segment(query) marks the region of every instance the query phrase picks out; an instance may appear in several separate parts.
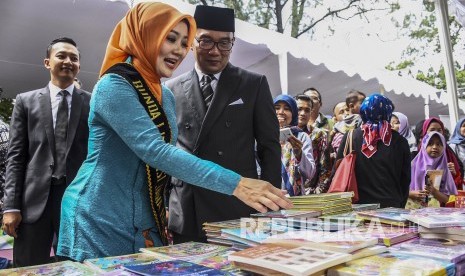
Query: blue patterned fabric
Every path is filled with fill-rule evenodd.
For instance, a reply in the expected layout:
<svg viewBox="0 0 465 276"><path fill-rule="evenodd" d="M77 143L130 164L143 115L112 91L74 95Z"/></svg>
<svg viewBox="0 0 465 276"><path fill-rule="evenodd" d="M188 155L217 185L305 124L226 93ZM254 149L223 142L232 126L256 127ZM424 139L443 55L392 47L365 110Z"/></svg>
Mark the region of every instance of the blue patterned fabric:
<svg viewBox="0 0 465 276"><path fill-rule="evenodd" d="M291 108L292 116L291 126L297 126L298 122L298 110L296 101L290 96L282 94L280 95L278 95L274 100L274 104L276 104L281 101L284 102Z"/></svg>
<svg viewBox="0 0 465 276"><path fill-rule="evenodd" d="M164 142L158 130L139 101L137 93L127 81L118 75L108 74L101 78L94 88L90 104L88 156L75 179L70 185L63 196L58 250L58 254L79 261L91 258L129 254L137 252L140 248L145 246L142 231L150 229L156 247L161 245L150 206L145 164L148 164L184 181L225 194L231 195L240 179L239 175L208 161L204 161ZM172 131L172 144L176 143L177 133L174 96L167 88L163 87L162 96L164 109Z"/></svg>
<svg viewBox="0 0 465 276"><path fill-rule="evenodd" d="M377 124L383 121L387 121L390 122L394 108L392 101L386 97L382 95L378 94L373 94L363 100L360 110L360 114L364 123Z"/></svg>
<svg viewBox="0 0 465 276"><path fill-rule="evenodd" d="M392 132L390 122L394 108L391 100L384 96L379 94L372 94L364 100L360 108L360 113L363 123L361 127L363 131L363 141L361 151L368 159L376 153L378 141L382 141L386 146L389 146L392 138Z"/></svg>

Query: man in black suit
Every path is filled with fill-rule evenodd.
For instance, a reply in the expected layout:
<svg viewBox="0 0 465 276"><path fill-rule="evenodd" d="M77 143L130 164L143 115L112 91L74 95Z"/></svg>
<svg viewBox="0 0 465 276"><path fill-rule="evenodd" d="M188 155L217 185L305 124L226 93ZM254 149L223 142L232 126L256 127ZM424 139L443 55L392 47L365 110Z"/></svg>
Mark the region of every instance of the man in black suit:
<svg viewBox="0 0 465 276"><path fill-rule="evenodd" d="M90 93L74 87L73 81L80 68L80 54L74 41L69 38L60 38L50 42L44 64L50 72L51 80L46 87L17 95L10 126L10 139L4 201L4 209L3 230L9 235L14 237L13 260L15 266L37 265L49 262L52 242L54 235L58 235L62 195L67 186L74 178L87 154L88 130L88 120Z"/></svg>
<svg viewBox="0 0 465 276"><path fill-rule="evenodd" d="M178 142L179 147L204 159L209 160L234 171L245 177L258 178L257 159L261 170L260 177L277 187L281 187L281 148L279 142L279 125L275 112L271 94L266 77L236 67L228 63L234 42L234 11L230 9L205 6L197 6L194 16L198 27L193 47L196 64L193 70L167 82L167 86L173 91L176 99L177 122L179 131ZM247 217L255 211L235 198L204 189L173 179L172 183L174 187L171 192L169 203L169 228L173 233L174 243L187 241L207 241L202 228L203 223Z"/></svg>

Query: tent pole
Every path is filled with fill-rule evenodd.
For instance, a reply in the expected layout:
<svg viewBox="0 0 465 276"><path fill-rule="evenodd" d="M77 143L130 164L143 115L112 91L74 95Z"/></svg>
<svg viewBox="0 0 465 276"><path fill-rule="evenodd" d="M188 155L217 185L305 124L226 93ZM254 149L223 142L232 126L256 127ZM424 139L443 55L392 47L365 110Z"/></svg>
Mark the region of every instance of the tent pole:
<svg viewBox="0 0 465 276"><path fill-rule="evenodd" d="M425 117L423 118L428 119L430 117L430 113L429 100L429 96L428 96L424 98L424 111Z"/></svg>
<svg viewBox="0 0 465 276"><path fill-rule="evenodd" d="M447 1L443 0L434 0L436 9L439 37L440 42L441 46L441 51L444 55L444 59L446 62L444 65L445 74L447 91L448 99L448 104L451 128L449 129L454 129L456 124L458 120L458 112L457 89L457 83L455 74L451 43L450 38L450 33L448 20L449 18L448 14Z"/></svg>
<svg viewBox="0 0 465 276"><path fill-rule="evenodd" d="M284 53L280 53L278 57L279 65L279 70L281 89L281 93L279 94L289 94L288 87L288 67L287 52L282 52Z"/></svg>

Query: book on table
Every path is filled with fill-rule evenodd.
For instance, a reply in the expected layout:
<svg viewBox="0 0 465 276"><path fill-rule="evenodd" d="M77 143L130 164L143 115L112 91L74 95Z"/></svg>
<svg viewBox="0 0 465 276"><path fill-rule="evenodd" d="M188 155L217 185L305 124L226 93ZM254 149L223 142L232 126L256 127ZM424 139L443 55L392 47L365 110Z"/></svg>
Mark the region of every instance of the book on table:
<svg viewBox="0 0 465 276"><path fill-rule="evenodd" d="M402 242L408 240L418 237L418 228L414 226L407 227L391 226L383 224L365 224L364 226L355 228L348 229L345 231L351 232L355 234L373 238L378 238L378 243L387 246L391 246Z"/></svg>
<svg viewBox="0 0 465 276"><path fill-rule="evenodd" d="M461 241L442 239L432 239L416 238L396 245L390 248L391 250L413 255L424 256L429 258L442 259L454 263L459 263L465 261L465 242Z"/></svg>
<svg viewBox="0 0 465 276"><path fill-rule="evenodd" d="M215 255L201 259L193 259L191 262L204 266L212 268L226 272L228 275L233 276L237 275L238 276L242 276L251 275L248 272L241 270L228 260L228 256L233 253L238 251L236 250L230 249Z"/></svg>
<svg viewBox="0 0 465 276"><path fill-rule="evenodd" d="M365 211L371 210L375 210L380 208L380 204L378 203L370 203L366 204L352 204L352 208L354 212Z"/></svg>
<svg viewBox="0 0 465 276"><path fill-rule="evenodd" d="M279 244L300 245L318 249L328 250L345 253L350 253L363 248L378 244L378 238L373 238L360 235L354 235L349 232L342 231L334 232L329 232L310 230L300 230L298 231L290 231L285 233L273 235L261 243L274 244Z"/></svg>
<svg viewBox="0 0 465 276"><path fill-rule="evenodd" d="M159 247L145 248L141 248L140 251L144 253L153 254L156 256L166 256L170 257L174 259L185 260L189 260L197 258L204 258L221 252L230 249L226 246L195 242L187 242L183 243L174 245Z"/></svg>
<svg viewBox="0 0 465 276"><path fill-rule="evenodd" d="M134 265L127 265L123 266L124 270L129 271L135 273L139 275L149 276L154 275L175 275L179 276L206 275L204 276L211 275L228 275L226 272L212 268L181 260L173 260L169 261L155 263L144 264Z"/></svg>
<svg viewBox="0 0 465 276"><path fill-rule="evenodd" d="M345 264L339 265L328 269L327 276L346 276L375 275L410 276L424 275L437 276L442 276L444 275L453 276L455 272L454 264L443 260L437 260L424 257L405 254L401 252L387 252L381 254L346 262Z"/></svg>
<svg viewBox="0 0 465 276"><path fill-rule="evenodd" d="M250 215L251 217L256 218L312 218L317 217L321 215L321 211L310 211L288 210L280 210L278 211L271 211L264 213L255 213Z"/></svg>
<svg viewBox="0 0 465 276"><path fill-rule="evenodd" d="M172 259L167 256L156 256L152 254L144 253L135 253L137 254L132 254L117 256L99 258L89 259L85 260L83 263L88 266L96 270L102 272L108 272L114 270L120 269L124 265L132 265L153 262L159 262L164 261Z"/></svg>
<svg viewBox="0 0 465 276"><path fill-rule="evenodd" d="M452 240L461 241L465 242L465 235L450 234L444 233L420 233L420 237L422 238L429 239L448 239Z"/></svg>
<svg viewBox="0 0 465 276"><path fill-rule="evenodd" d="M351 259L351 255L349 254L319 249L315 249L304 246L295 245L273 244L263 244L261 245L230 254L228 258L231 261L239 268L250 271L267 275L271 275L279 273L283 273L291 275L307 275L314 274L333 266L347 261Z"/></svg>
<svg viewBox="0 0 465 276"><path fill-rule="evenodd" d="M410 211L405 209L399 208L389 207L387 208L383 208L375 210L363 211L357 212L357 218L362 219L366 221L375 221L386 224L400 226L407 226L411 224L407 219L402 216L409 213Z"/></svg>
<svg viewBox="0 0 465 276"><path fill-rule="evenodd" d="M354 219L328 219L329 216L323 216L326 218L320 217L319 219L313 218L305 219L299 220L301 219L283 219L275 218L272 220L273 226L272 228L275 228L274 225L282 227L291 228L297 230L303 230L307 229L323 231L339 231L360 226L363 222L362 220Z"/></svg>
<svg viewBox="0 0 465 276"><path fill-rule="evenodd" d="M408 214L402 216L412 222L424 227L431 228L441 227L458 226L465 226L465 208L436 208L429 207L421 209L413 210Z"/></svg>
<svg viewBox="0 0 465 276"><path fill-rule="evenodd" d="M310 204L317 202L323 202L336 199L347 198L351 199L355 193L351 192L339 192L337 193L331 193L313 194L300 196L290 197L289 199L294 202L307 202Z"/></svg>
<svg viewBox="0 0 465 276"><path fill-rule="evenodd" d="M10 269L0 270L0 275L18 276L27 275L67 275L84 276L97 275L98 273L89 267L80 263L76 262L68 261L62 261L64 262L59 262L41 265L24 267L20 268L14 268Z"/></svg>
<svg viewBox="0 0 465 276"><path fill-rule="evenodd" d="M465 226L458 226L444 227L428 228L423 226L419 226L418 229L419 229L419 233L438 233L449 234L460 235L465 236Z"/></svg>

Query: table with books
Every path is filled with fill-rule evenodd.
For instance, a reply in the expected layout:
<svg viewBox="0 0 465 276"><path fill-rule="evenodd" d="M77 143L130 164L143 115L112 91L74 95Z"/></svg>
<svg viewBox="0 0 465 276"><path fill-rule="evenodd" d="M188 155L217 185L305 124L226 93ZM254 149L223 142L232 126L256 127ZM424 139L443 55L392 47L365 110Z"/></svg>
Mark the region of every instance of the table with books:
<svg viewBox="0 0 465 276"><path fill-rule="evenodd" d="M204 223L208 243L191 242L163 247L149 248L142 248L139 253L127 255L85 260L82 264L69 261L39 266L13 269L0 271L0 275L257 275L330 275L465 275L465 208L428 208L413 210L394 208L379 209L379 204L350 204L351 193L336 193L292 198L295 209L261 214L254 214L249 218L218 222Z"/></svg>

